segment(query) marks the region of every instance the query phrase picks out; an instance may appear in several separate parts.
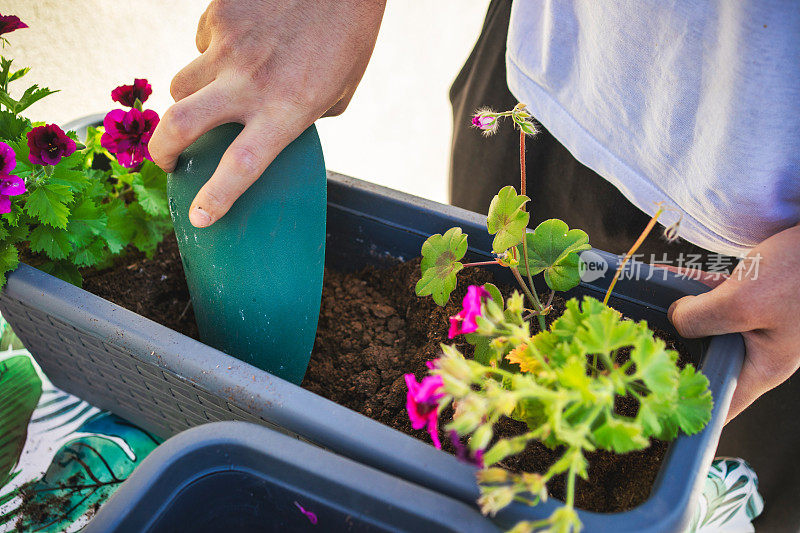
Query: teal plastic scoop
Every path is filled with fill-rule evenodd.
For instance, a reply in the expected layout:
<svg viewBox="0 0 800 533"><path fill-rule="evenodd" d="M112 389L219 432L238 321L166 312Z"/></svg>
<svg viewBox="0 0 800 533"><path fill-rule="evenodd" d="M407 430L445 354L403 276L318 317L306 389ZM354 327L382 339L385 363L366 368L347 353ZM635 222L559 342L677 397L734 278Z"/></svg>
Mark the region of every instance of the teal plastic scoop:
<svg viewBox="0 0 800 533"><path fill-rule="evenodd" d="M226 124L206 133L182 154L173 173L168 176L167 188L170 209L201 338L207 344L289 381L300 384L305 374L316 333L322 289L326 227L326 176L322 150L315 127L311 126L283 151L252 186L234 204L227 214L209 228L195 228L188 220L189 207L197 192L212 175L225 151L243 128L237 124Z"/></svg>

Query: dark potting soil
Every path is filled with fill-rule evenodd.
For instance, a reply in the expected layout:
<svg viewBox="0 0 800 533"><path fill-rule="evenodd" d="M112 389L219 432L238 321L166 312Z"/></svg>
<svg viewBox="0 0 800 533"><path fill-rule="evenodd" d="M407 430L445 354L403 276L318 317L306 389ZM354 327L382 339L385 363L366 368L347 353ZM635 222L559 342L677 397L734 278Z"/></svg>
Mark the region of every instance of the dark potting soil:
<svg viewBox="0 0 800 533"><path fill-rule="evenodd" d="M423 430L412 430L405 408L406 388L402 374L412 372L420 379L426 374L425 362L440 356L440 343L447 342L448 317L457 313L468 285L491 281L490 273L479 269L463 271L457 288L446 307L439 307L429 297L418 298L413 291L419 276L419 259L382 269L369 268L357 273L343 273L326 269L318 331L307 374L301 386L333 401L426 442L431 440ZM84 288L90 291L191 337L199 338L175 238L170 234L159 247L154 260L135 252L127 255L110 270L85 274ZM654 439L648 449L619 456L603 451L589 453L589 481L579 479L576 492L576 506L598 512L617 512L635 507L647 499L668 444ZM513 471L543 472L560 456L560 450L552 450L535 441L520 455L505 461L503 465ZM522 432L524 424L509 419L500 424L498 435L509 436ZM552 496L563 499L564 481L563 476L552 481L549 487ZM618 412L634 414L637 406L624 402L618 402ZM460 337L455 340L455 345L467 355L471 347ZM559 315L564 303L556 301L551 318ZM448 442L445 450L454 451Z"/></svg>

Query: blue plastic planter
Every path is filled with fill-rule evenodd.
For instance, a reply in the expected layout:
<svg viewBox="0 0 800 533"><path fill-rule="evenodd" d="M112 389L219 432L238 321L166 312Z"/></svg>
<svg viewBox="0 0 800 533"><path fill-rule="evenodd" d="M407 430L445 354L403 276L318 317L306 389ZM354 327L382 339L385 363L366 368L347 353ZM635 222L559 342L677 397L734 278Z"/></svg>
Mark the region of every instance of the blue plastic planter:
<svg viewBox="0 0 800 533"><path fill-rule="evenodd" d="M195 533L320 531L337 532L439 531L444 532L498 532L497 527L465 504L263 427L241 422L219 422L187 430L167 441L151 453L100 510L83 531L87 533L168 533L183 531ZM311 518L302 511L314 513Z"/></svg>

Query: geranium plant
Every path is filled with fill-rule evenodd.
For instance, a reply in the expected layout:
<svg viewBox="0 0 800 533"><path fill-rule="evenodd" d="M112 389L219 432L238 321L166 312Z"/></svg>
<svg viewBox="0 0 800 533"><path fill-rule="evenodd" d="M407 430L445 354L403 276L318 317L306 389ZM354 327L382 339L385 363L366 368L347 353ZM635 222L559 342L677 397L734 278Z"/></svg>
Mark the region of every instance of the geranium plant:
<svg viewBox="0 0 800 533"><path fill-rule="evenodd" d="M468 359L453 346L443 345L443 356L428 363L429 373L419 384L412 374L405 376L409 388L407 406L414 429L427 428L435 445L440 448L438 418L445 407L453 404L453 417L446 427L460 456L479 466L480 508L491 515L516 500L535 505L547 498L546 484L556 476L566 475L565 503L544 520L517 523L514 531L579 531L582 525L574 508L576 477L588 478L587 452L599 449L623 453L648 447L652 438L673 440L680 430L690 435L701 430L710 419L712 403L708 380L691 365L678 366L678 354L652 333L646 322L629 320L607 305L613 282L602 302L590 297L568 299L564 314L546 324L555 292L568 290L580 284L580 252L589 248L588 234L557 219L546 220L529 233L525 191L525 140L537 130L524 104L506 112L478 111L472 123L489 135L498 129L500 121L509 117L520 132L521 195L512 187L505 187L492 199L487 218L487 229L494 237L492 262L462 263L467 250L467 237L458 227L430 237L422 246L422 276L416 288L418 296L431 295L439 305L445 305L456 286L458 273L465 268L492 264L509 268L522 289L505 299L495 285L469 286L461 311L450 319L449 339L463 334L475 348L473 359ZM563 451L559 459L543 473L513 473L496 465L510 456L522 452L533 439ZM527 423L527 430L518 436L497 438L493 427L503 416ZM614 281L665 209L661 207L619 266ZM639 405L634 416L621 415L615 407L619 397L629 397ZM540 299L532 278L541 274L550 293L545 303ZM668 227L668 237L675 238L676 226ZM461 438L468 438L468 449L462 449Z"/></svg>
<svg viewBox="0 0 800 533"><path fill-rule="evenodd" d="M166 195L166 175L150 159L147 144L158 121L158 115L153 110L143 110L142 105L153 91L145 79L136 79L132 85L118 87L112 91L112 99L131 109L114 109L106 116L103 128L89 128L85 144L81 144L74 132L65 132L56 124L34 123L21 114L31 105L56 91L32 85L13 98L10 86L25 76L29 68L14 69L10 58L0 57L0 286L5 285L5 274L17 267L21 250L41 269L77 285L81 284L80 268L109 266L114 257L133 247L151 256L171 226ZM28 27L16 17L0 15L0 34Z"/></svg>

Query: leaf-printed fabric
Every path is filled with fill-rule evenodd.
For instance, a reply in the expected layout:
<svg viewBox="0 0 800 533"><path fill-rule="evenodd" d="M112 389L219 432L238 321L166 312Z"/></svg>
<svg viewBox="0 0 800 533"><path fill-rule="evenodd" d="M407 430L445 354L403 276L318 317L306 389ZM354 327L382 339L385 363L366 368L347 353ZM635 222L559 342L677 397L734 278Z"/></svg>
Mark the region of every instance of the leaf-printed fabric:
<svg viewBox="0 0 800 533"><path fill-rule="evenodd" d="M755 531L751 521L762 513L764 506L764 500L758 492L758 480L755 473L747 462L740 458L721 457L714 460L710 469L690 527L686 533L746 533Z"/></svg>
<svg viewBox="0 0 800 533"><path fill-rule="evenodd" d="M0 472L0 532L73 532L82 529L101 505L127 478L138 464L160 443L158 439L115 415L100 410L72 395L53 387L27 352L20 349L0 352L0 455L3 459ZM27 430L19 422L27 421Z"/></svg>

